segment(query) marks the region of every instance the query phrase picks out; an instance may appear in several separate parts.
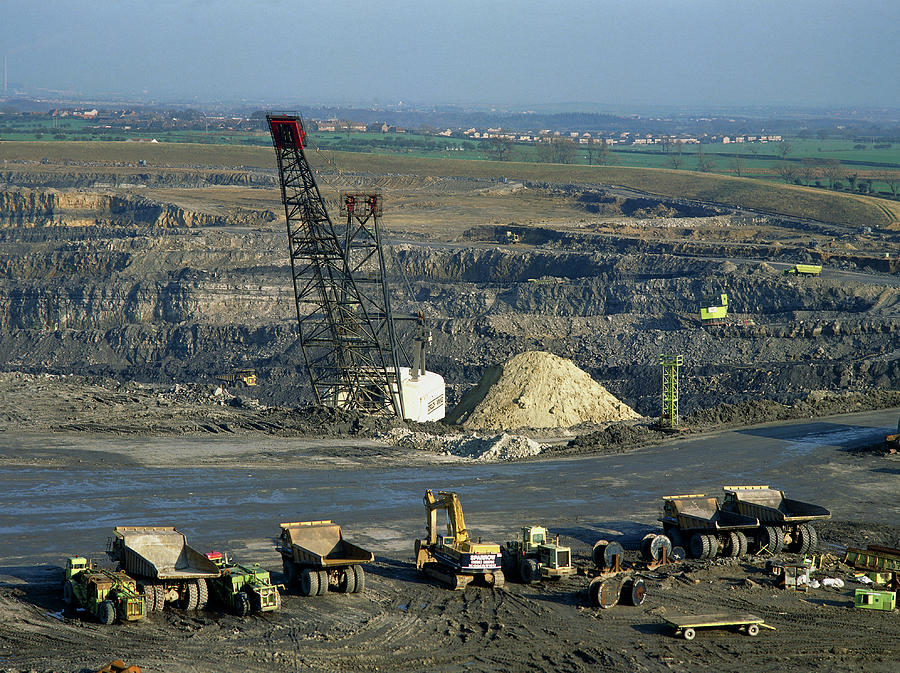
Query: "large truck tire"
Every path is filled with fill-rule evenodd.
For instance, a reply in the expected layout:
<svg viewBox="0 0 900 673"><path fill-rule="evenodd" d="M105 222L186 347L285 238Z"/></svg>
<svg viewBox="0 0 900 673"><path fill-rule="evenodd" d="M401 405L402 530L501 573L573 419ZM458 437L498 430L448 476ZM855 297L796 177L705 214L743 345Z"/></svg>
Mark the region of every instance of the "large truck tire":
<svg viewBox="0 0 900 673"><path fill-rule="evenodd" d="M184 610L193 611L197 609L199 598L199 591L197 583L194 581L190 581L183 586L179 600L179 607Z"/></svg>
<svg viewBox="0 0 900 673"><path fill-rule="evenodd" d="M815 552L818 547L818 539L816 529L810 524L799 524L797 531L797 538L796 545L798 554L804 555Z"/></svg>
<svg viewBox="0 0 900 673"><path fill-rule="evenodd" d="M164 608L166 599L166 590L165 586L161 585L152 585L155 596L154 605L156 612L162 612Z"/></svg>
<svg viewBox="0 0 900 673"><path fill-rule="evenodd" d="M365 571L361 565L352 565L352 571L355 577L355 587L353 593L360 593L365 590L366 580Z"/></svg>
<svg viewBox="0 0 900 673"><path fill-rule="evenodd" d="M730 558L736 558L740 556L740 539L737 532L733 531L728 534L724 551L724 555Z"/></svg>
<svg viewBox="0 0 900 673"><path fill-rule="evenodd" d="M251 603L248 595L243 592L239 592L234 595L233 602L233 606L234 614L240 617L245 617L251 613Z"/></svg>
<svg viewBox="0 0 900 673"><path fill-rule="evenodd" d="M300 572L299 584L300 594L304 596L315 596L319 594L319 577L318 572L309 568L305 568Z"/></svg>
<svg viewBox="0 0 900 673"><path fill-rule="evenodd" d="M97 617L101 624L108 625L112 624L116 618L116 611L115 604L109 600L104 600L98 606Z"/></svg>
<svg viewBox="0 0 900 673"><path fill-rule="evenodd" d="M324 570L318 571L319 582L319 586L317 594L319 596L325 595L329 588L329 577L328 572Z"/></svg>
<svg viewBox="0 0 900 673"><path fill-rule="evenodd" d="M338 585L338 591L345 593L354 593L356 586L356 576L352 566L348 566L342 573L341 581Z"/></svg>
<svg viewBox="0 0 900 673"><path fill-rule="evenodd" d="M151 612L155 611L156 607L155 603L156 599L156 593L153 585L143 585L141 588L141 592L144 598L145 608L145 613L149 614Z"/></svg>
<svg viewBox="0 0 900 673"><path fill-rule="evenodd" d="M532 583L540 578L540 573L537 562L532 559L526 558L521 558L519 565L519 572L522 582L526 584Z"/></svg>
<svg viewBox="0 0 900 673"><path fill-rule="evenodd" d="M197 581L198 591L198 598L197 609L202 610L206 608L209 598L209 592L207 580L202 578Z"/></svg>
<svg viewBox="0 0 900 673"><path fill-rule="evenodd" d="M781 530L772 526L766 526L758 529L757 538L757 551L762 551L764 548L773 554L779 554L783 549L783 534Z"/></svg>
<svg viewBox="0 0 900 673"><path fill-rule="evenodd" d="M690 553L693 558L702 559L706 559L710 557L710 536L698 533L695 533L690 540Z"/></svg>

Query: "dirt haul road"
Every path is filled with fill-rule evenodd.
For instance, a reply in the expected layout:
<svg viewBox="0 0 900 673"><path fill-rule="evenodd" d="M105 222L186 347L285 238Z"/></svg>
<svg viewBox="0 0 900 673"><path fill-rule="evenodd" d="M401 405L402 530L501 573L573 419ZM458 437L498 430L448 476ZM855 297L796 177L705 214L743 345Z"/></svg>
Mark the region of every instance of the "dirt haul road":
<svg viewBox="0 0 900 673"><path fill-rule="evenodd" d="M453 593L423 580L410 564L413 540L424 528L423 489L452 489L460 492L472 534L496 541L510 539L522 523L543 523L560 534L583 566L596 538L621 539L632 550L644 532L656 529L660 497L671 492L715 492L725 483L769 483L785 489L793 498L819 503L833 510L835 520L822 526L825 548L834 551L845 544L897 544L900 535L899 460L846 449L874 443L896 424L898 409L722 432L623 454L505 464L404 465L387 449L388 467L375 466L364 448L333 442L319 446L294 440L244 441L44 437L0 436L0 527L5 541L0 557L0 671L81 671L119 657L148 671L445 671L730 670L745 661L761 671L806 670L891 671L900 657L897 614L852 610L853 582L838 590L821 588L802 594L776 590L763 570L764 559L694 561L646 574L649 596L641 608L621 606L604 611L587 607L585 577L537 587L508 582L504 590L473 589ZM281 611L241 620L213 609L198 613L169 610L147 621L103 627L84 616L61 615L61 565L67 555L88 554L100 558L113 525L148 523L177 525L197 549L229 549L240 559L279 569L272 542L280 521L331 517L343 524L346 536L377 552L365 593L305 599L288 592ZM661 620L662 616L723 610L757 613L778 629L753 638L724 631L701 632L693 643L673 638ZM834 566L830 573L848 579L847 571Z"/></svg>

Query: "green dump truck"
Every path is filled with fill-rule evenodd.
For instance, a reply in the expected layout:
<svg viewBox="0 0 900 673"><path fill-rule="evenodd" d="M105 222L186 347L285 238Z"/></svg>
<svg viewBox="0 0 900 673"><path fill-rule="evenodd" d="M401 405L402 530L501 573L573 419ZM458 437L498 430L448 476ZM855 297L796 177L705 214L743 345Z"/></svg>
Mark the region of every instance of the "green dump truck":
<svg viewBox="0 0 900 673"><path fill-rule="evenodd" d="M764 485L755 486L724 486L725 496L722 505L723 510L758 519L761 526L755 535L757 548L767 547L772 553L779 553L784 550L800 554L813 553L818 547L818 536L812 521L831 519L831 512L824 507L787 498L784 492Z"/></svg>
<svg viewBox="0 0 900 673"><path fill-rule="evenodd" d="M144 596L138 591L135 580L123 572L94 567L92 563L83 557L70 557L66 563L63 590L63 600L67 607L84 609L99 620L102 624L108 625L117 620L124 621L142 620L146 615Z"/></svg>
<svg viewBox="0 0 900 673"><path fill-rule="evenodd" d="M276 586L271 583L269 571L262 569L259 564L247 565L234 563L226 553L213 551L206 554L207 558L215 564L222 572L218 577L208 580L212 599L242 618L253 612L265 612L277 610L281 603L280 595Z"/></svg>
<svg viewBox="0 0 900 673"><path fill-rule="evenodd" d="M298 585L302 596L324 595L330 588L345 593L359 593L365 589L365 574L362 564L372 562L374 554L344 539L340 525L328 520L282 523L277 551L282 555L284 571L288 585Z"/></svg>
<svg viewBox="0 0 900 673"><path fill-rule="evenodd" d="M546 578L558 579L572 575L577 571L572 564L571 548L559 545L559 538L552 539L544 526L526 526L521 529L521 538L506 542L501 549L501 554L504 576L518 576L525 584Z"/></svg>
<svg viewBox="0 0 900 673"><path fill-rule="evenodd" d="M124 571L137 580L138 588L144 595L148 611L162 611L166 603L176 603L181 609L194 610L205 608L208 599L208 580L218 578L221 572L220 568L203 554L187 545L186 536L172 527L158 526L122 526L114 528L114 537L109 539L107 553Z"/></svg>

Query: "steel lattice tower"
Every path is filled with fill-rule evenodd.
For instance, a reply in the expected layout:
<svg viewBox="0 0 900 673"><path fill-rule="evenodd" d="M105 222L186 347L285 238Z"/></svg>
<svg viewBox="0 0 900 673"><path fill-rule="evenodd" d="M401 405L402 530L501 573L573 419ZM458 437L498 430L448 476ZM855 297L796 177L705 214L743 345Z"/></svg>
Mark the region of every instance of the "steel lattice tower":
<svg viewBox="0 0 900 673"><path fill-rule="evenodd" d="M299 117L267 115L276 154L287 227L292 275L301 347L309 380L318 404L370 414L385 412L403 416L398 348L391 309L379 228L381 198L379 194L345 194L341 196L341 209L347 221L336 226L331 220L304 151L306 136Z"/></svg>
<svg viewBox="0 0 900 673"><path fill-rule="evenodd" d="M679 381L680 367L683 361L683 355L660 355L658 362L662 368L662 411L658 426L665 428L678 428L680 423L678 397L679 399Z"/></svg>

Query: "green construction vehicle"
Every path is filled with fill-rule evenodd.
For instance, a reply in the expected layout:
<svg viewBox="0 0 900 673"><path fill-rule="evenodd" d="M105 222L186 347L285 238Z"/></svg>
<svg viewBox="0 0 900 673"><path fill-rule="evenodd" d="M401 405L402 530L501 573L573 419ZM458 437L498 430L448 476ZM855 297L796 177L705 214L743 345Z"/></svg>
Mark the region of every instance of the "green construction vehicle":
<svg viewBox="0 0 900 673"><path fill-rule="evenodd" d="M784 270L783 275L805 276L818 276L822 270L822 265L800 264L796 264L792 267Z"/></svg>
<svg viewBox="0 0 900 673"><path fill-rule="evenodd" d="M702 326L715 326L724 324L728 310L728 297L726 293L722 293L706 299L701 304L700 317Z"/></svg>
<svg viewBox="0 0 900 673"><path fill-rule="evenodd" d="M552 541L546 528L539 526L526 526L521 529L522 534L520 539L509 541L501 548L502 562L505 575L517 575L525 584L546 578L558 579L576 573L571 561L571 551L569 547L560 546L558 536Z"/></svg>
<svg viewBox="0 0 900 673"><path fill-rule="evenodd" d="M146 616L144 597L138 592L135 580L123 572L94 567L92 562L83 557L67 558L63 588L63 599L67 607L84 609L99 620L102 624L109 625L118 619L122 621L130 621L142 619Z"/></svg>
<svg viewBox="0 0 900 673"><path fill-rule="evenodd" d="M216 578L207 581L213 598L240 617L246 616L252 612L264 612L277 610L280 606L281 600L277 587L271 583L269 571L262 569L258 563L251 566L234 563L227 554L215 551L207 553L206 557L221 569L221 574Z"/></svg>

